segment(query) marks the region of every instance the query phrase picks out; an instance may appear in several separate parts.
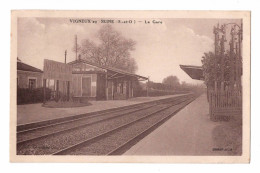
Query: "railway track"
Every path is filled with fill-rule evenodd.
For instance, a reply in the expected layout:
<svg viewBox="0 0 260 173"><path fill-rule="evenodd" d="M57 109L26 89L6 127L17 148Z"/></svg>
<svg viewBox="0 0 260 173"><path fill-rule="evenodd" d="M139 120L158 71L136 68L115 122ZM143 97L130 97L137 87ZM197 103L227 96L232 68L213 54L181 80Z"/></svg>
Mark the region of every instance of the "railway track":
<svg viewBox="0 0 260 173"><path fill-rule="evenodd" d="M59 133L63 133L72 130L80 128L98 123L108 120L116 118L120 116L124 116L145 109L150 109L148 108L155 106L153 105L147 105L145 106L132 108L127 110L123 110L112 112L94 115L67 121L62 122L48 125L40 127L27 130L21 131L17 133L17 143L20 144L46 137L51 135L55 135Z"/></svg>
<svg viewBox="0 0 260 173"><path fill-rule="evenodd" d="M63 122L73 121L77 119L79 119L90 116L99 115L110 113L112 113L125 110L130 109L137 107L153 104L158 104L171 101L172 100L176 100L174 99L189 95L191 94L183 94L183 95L171 98L167 98L165 99L152 101L148 102L140 103L133 105L126 106L122 107L105 110L94 112L87 113L83 114L61 118L54 119L41 121L40 122L36 122L24 124L21 124L17 125L17 133L23 132L24 131L28 131L39 128L44 127L51 125L59 124Z"/></svg>
<svg viewBox="0 0 260 173"><path fill-rule="evenodd" d="M37 123L40 125L36 126L35 123L23 125L21 126L28 126L21 128L19 125L17 128L17 143L21 143L48 135L53 134L57 132L61 132L70 129L72 129L73 125L73 123L75 128L79 126L85 125L86 121L88 121L86 125L90 125L90 124L99 122L107 119L114 118L138 111L152 107L158 104L170 102L176 99L178 99L178 97L169 99L164 100L160 100L155 102L149 102L144 104L140 104L124 108L119 108L115 110L110 110L96 114L96 112L92 114L86 114L85 116L81 115L80 116L68 117L71 119L65 119L65 121L62 117L61 119L53 120L53 122L47 123L45 122L47 121Z"/></svg>
<svg viewBox="0 0 260 173"><path fill-rule="evenodd" d="M45 154L50 155L62 155L66 154L73 155L110 155L121 154L136 142L149 133L160 124L165 121L175 113L190 102L195 99L195 95L187 95L176 97L172 99L154 103L149 103L135 106L122 110L109 111L109 112L78 118L71 120L58 122L38 127L34 127L30 129L17 131L17 155L41 155Z"/></svg>

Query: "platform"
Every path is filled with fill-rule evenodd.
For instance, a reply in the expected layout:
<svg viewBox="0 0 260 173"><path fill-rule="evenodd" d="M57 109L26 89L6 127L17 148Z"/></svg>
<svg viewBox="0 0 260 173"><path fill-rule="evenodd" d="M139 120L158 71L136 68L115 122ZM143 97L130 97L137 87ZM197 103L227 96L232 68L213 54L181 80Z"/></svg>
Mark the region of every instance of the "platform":
<svg viewBox="0 0 260 173"><path fill-rule="evenodd" d="M140 141L126 152L125 151L124 155L186 155L196 156L199 155L215 155L224 154L212 150L215 148L212 133L213 129L220 123L210 121L209 114L208 116L209 109L208 104L205 93L195 100L180 111L166 122L156 129L150 134Z"/></svg>
<svg viewBox="0 0 260 173"><path fill-rule="evenodd" d="M18 125L42 121L71 116L98 111L126 106L143 103L162 99L184 95L186 94L175 94L177 95L172 95L153 97L139 97L133 98L126 100L119 100L97 101L90 101L91 105L89 106L80 107L68 108L52 108L42 107L42 103L35 104L19 105L17 107L17 123Z"/></svg>

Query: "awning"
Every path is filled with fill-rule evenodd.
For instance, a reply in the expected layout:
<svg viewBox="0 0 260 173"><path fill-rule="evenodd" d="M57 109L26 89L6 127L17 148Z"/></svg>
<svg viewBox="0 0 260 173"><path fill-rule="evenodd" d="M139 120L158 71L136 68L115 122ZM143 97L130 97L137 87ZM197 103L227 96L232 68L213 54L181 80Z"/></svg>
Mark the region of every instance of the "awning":
<svg viewBox="0 0 260 173"><path fill-rule="evenodd" d="M118 69L110 67L105 66L101 66L85 60L79 59L81 60L76 60L69 63L67 64L83 63L93 66L103 69L104 69L108 72L108 76L107 76L109 80L115 79L118 78L126 77L136 79L140 81L144 80L148 80L148 78L143 76L142 76L132 73ZM72 72L75 74L78 72L76 72ZM79 72L79 73L83 73L81 72Z"/></svg>
<svg viewBox="0 0 260 173"><path fill-rule="evenodd" d="M185 72L193 79L200 80L204 80L203 71L201 66L197 66L185 65L180 65L180 68Z"/></svg>

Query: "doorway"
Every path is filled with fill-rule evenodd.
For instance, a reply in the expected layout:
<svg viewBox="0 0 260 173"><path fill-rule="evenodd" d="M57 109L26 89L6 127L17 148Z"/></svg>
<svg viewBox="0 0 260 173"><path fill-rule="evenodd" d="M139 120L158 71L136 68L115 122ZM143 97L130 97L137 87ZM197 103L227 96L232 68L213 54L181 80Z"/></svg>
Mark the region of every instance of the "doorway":
<svg viewBox="0 0 260 173"><path fill-rule="evenodd" d="M82 77L82 96L90 97L91 95L91 77Z"/></svg>

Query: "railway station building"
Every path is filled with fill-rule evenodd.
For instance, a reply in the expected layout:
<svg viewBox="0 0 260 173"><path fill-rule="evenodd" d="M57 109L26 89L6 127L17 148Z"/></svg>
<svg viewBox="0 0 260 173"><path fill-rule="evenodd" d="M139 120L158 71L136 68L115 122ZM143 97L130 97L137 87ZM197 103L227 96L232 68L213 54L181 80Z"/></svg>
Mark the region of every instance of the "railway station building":
<svg viewBox="0 0 260 173"><path fill-rule="evenodd" d="M68 78L59 79L52 76L47 77L43 74L48 70L43 70L43 71L39 69L24 63L17 59L17 88L23 88L34 89L43 87L51 89L54 97L58 92L61 97L68 97L77 98L91 100L121 100L130 98L134 97L134 89L138 81L145 81L149 78L142 76L138 75L121 70L109 67L101 66L92 63L84 60L80 59L67 63L67 64L50 60L46 60L52 64L52 68L56 70L52 73L59 73L55 75L61 75L65 73L70 74ZM68 67L73 70L67 70L68 68L63 67Z"/></svg>
<svg viewBox="0 0 260 173"><path fill-rule="evenodd" d="M109 67L99 66L90 62L80 59L67 63L72 66L72 79L71 92L74 97L86 97L92 100L116 100L132 98L133 96L133 90L134 86L137 81L147 80L148 78L131 73L127 72L117 69Z"/></svg>
<svg viewBox="0 0 260 173"><path fill-rule="evenodd" d="M60 85L58 91L64 91L65 95L68 91L70 96L74 98L83 98L89 100L121 100L130 98L134 97L134 90L135 84L139 81L143 81L148 80L148 78L121 70L109 67L104 66L100 66L87 61L81 59L77 59L77 60L70 62L66 64L72 67L72 78L70 84L63 85L64 81L59 81ZM57 85L53 88L57 89ZM69 91L67 89L65 88L69 88Z"/></svg>

